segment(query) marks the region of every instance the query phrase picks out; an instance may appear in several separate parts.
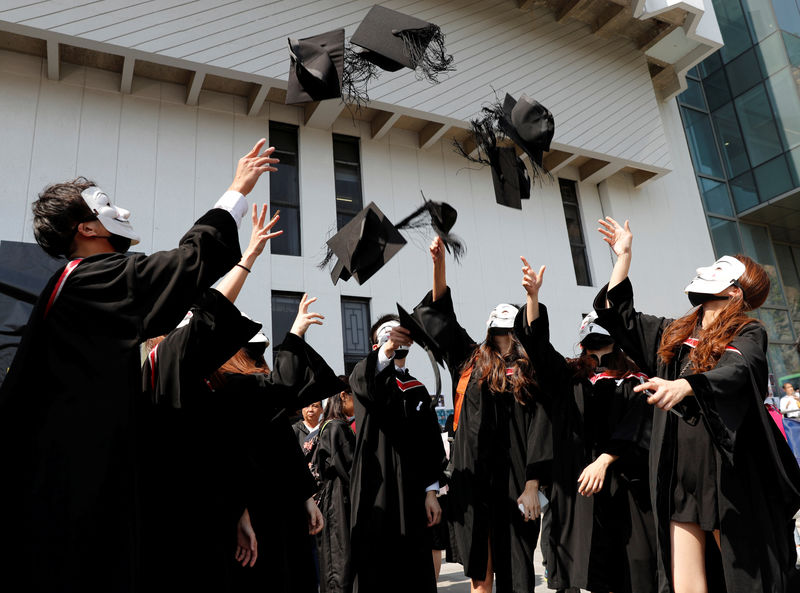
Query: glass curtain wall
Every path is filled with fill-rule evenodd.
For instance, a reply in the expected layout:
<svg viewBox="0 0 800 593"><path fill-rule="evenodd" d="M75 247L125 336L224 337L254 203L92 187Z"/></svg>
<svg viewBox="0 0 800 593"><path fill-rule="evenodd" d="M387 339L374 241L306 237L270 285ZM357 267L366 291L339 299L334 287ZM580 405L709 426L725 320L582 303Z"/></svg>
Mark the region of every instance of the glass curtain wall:
<svg viewBox="0 0 800 593"><path fill-rule="evenodd" d="M718 256L743 252L764 266L772 282L770 297L757 314L767 327L770 339L769 358L774 379L800 371L800 358L794 346L800 333L800 245L772 242L768 227L739 221L739 217L749 210L800 188L800 3L793 0L712 0L725 46L687 73L687 90L677 97L689 148L714 247Z"/></svg>

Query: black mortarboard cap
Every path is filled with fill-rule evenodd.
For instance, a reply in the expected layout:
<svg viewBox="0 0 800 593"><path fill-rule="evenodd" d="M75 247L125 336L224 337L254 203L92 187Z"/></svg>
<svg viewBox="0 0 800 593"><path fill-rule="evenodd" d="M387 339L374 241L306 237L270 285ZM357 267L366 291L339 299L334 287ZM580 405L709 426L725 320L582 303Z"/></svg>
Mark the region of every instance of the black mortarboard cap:
<svg viewBox="0 0 800 593"><path fill-rule="evenodd" d="M411 339L417 344L431 352L438 363L443 365L444 363L440 348L434 339L427 332L414 314L409 314L398 302L397 307L400 325L409 331Z"/></svg>
<svg viewBox="0 0 800 593"><path fill-rule="evenodd" d="M326 243L330 251L338 260L330 274L335 285L339 279L347 280L352 276L361 285L371 277L405 245L406 241L395 227L373 202L362 210Z"/></svg>
<svg viewBox="0 0 800 593"><path fill-rule="evenodd" d="M350 39L350 43L364 49L360 54L363 58L388 71L393 72L405 67L415 70L419 69L424 76L435 82L439 73L451 70L452 57L444 52L444 37L439 26L420 19L375 4L369 11Z"/></svg>
<svg viewBox="0 0 800 593"><path fill-rule="evenodd" d="M516 154L516 150L512 147L501 146L492 151L489 155L496 202L505 206L521 210L521 200L530 198L530 180L524 164Z"/></svg>
<svg viewBox="0 0 800 593"><path fill-rule="evenodd" d="M533 163L542 168L543 151L549 151L554 132L554 119L549 110L536 101L523 94L517 102L511 95L506 94L498 119L498 126L511 140L527 153Z"/></svg>
<svg viewBox="0 0 800 593"><path fill-rule="evenodd" d="M303 39L289 38L290 64L286 104L299 104L341 97L342 80L344 65L344 29L338 29Z"/></svg>

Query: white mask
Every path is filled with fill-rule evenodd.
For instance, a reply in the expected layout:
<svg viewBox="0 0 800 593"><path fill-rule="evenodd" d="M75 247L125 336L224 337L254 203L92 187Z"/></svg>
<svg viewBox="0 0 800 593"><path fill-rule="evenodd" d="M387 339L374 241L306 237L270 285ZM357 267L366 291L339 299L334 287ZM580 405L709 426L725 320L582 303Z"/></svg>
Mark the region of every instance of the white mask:
<svg viewBox="0 0 800 593"><path fill-rule="evenodd" d="M109 233L123 237L131 240L131 245L139 244L140 238L133 230L129 220L130 212L124 209L111 204L108 195L96 186L91 186L80 194L92 212L96 215L98 220Z"/></svg>
<svg viewBox="0 0 800 593"><path fill-rule="evenodd" d="M685 288L685 293L717 294L729 287L735 285L746 269L744 263L731 256L723 256L710 266L696 269L697 275Z"/></svg>

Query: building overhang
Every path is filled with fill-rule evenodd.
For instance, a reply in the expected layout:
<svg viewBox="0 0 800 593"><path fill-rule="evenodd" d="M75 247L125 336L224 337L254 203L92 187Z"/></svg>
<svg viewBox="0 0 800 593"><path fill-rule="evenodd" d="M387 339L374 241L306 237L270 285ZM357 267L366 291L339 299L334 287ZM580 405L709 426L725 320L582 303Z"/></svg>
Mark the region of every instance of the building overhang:
<svg viewBox="0 0 800 593"><path fill-rule="evenodd" d="M785 194L781 195L739 214L739 220L758 223L767 225L770 229L771 236L774 241L797 243L800 226L800 188L796 188Z"/></svg>

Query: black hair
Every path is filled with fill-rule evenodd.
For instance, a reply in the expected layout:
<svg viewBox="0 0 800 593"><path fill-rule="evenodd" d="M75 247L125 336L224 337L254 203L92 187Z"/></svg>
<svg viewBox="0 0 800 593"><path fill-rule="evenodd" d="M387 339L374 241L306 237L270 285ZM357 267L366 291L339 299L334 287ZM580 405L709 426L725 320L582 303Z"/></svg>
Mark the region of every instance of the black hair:
<svg viewBox="0 0 800 593"><path fill-rule="evenodd" d="M38 195L38 199L32 204L34 235L37 242L52 257L69 256L78 225L97 218L81 196L81 192L97 184L81 176L71 181L49 185Z"/></svg>
<svg viewBox="0 0 800 593"><path fill-rule="evenodd" d="M371 326L370 331L370 344L373 345L377 344L377 340L376 333L379 327L385 323L389 321L399 321L399 315L390 313L389 314L385 314L378 318L376 322Z"/></svg>
<svg viewBox="0 0 800 593"><path fill-rule="evenodd" d="M324 424L326 421L334 419L348 420L348 416L344 413L340 393L336 393L329 396L324 413L319 424ZM352 393L348 377L341 375L337 377L346 387L345 392L351 395Z"/></svg>

